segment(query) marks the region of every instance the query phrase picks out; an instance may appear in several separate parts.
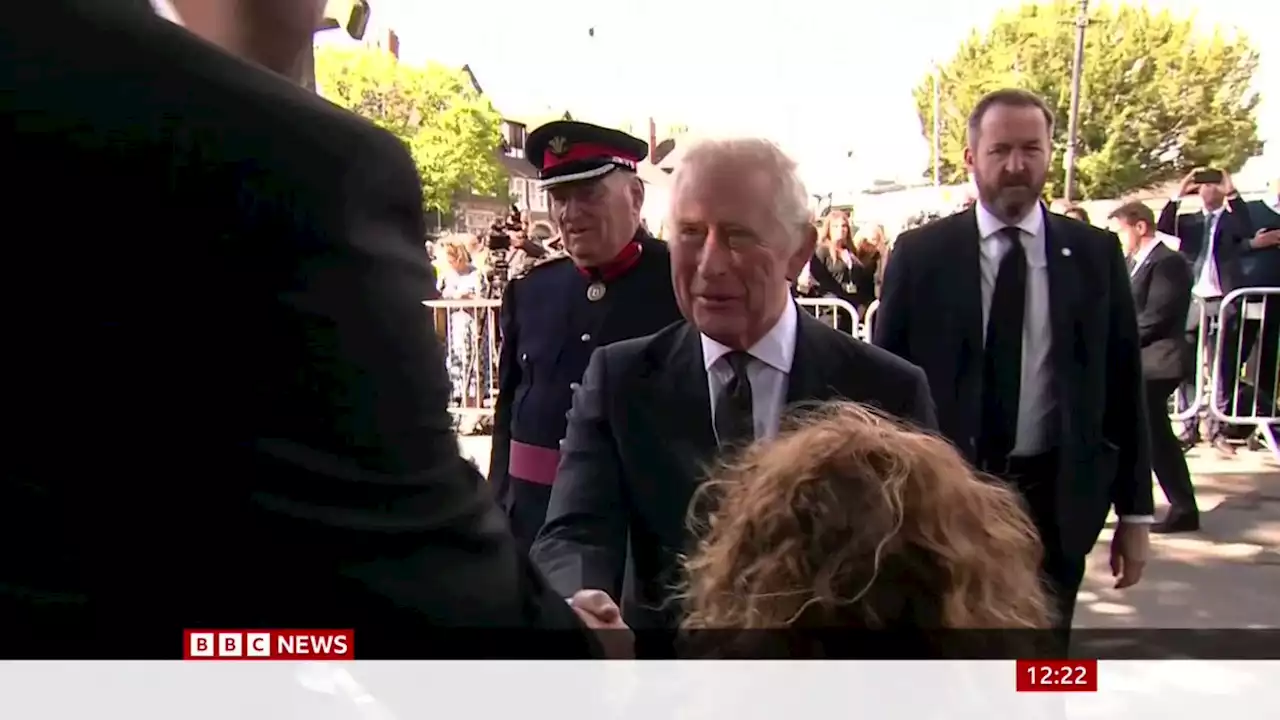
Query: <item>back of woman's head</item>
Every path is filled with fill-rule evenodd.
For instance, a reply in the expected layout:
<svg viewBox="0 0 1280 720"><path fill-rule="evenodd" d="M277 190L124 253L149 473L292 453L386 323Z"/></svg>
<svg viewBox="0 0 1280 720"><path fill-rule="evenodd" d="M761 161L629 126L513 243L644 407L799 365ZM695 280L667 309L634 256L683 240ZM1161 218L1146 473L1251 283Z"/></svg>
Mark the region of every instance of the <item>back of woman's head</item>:
<svg viewBox="0 0 1280 720"><path fill-rule="evenodd" d="M470 242L470 236L465 234L455 234L446 237L442 243L445 255L450 264L465 265L470 264L473 259L469 248Z"/></svg>
<svg viewBox="0 0 1280 720"><path fill-rule="evenodd" d="M878 224L872 224L859 227L853 239L853 248L860 261L866 264L880 255L887 249L887 243L884 228Z"/></svg>
<svg viewBox="0 0 1280 720"><path fill-rule="evenodd" d="M905 428L854 403L833 403L804 418L775 440L759 444L711 479L702 491L716 509L695 531L702 537L691 557L686 558L685 629L720 628L1000 629L1048 627L1050 616L1038 573L1041 551L1038 537L1014 490L980 478L944 439Z"/></svg>

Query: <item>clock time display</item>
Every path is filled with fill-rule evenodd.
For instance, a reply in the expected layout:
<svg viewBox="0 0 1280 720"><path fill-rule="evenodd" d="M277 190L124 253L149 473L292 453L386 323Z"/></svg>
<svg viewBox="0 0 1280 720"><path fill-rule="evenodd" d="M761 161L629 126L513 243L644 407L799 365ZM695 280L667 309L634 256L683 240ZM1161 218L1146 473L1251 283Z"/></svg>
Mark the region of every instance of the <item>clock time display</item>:
<svg viewBox="0 0 1280 720"><path fill-rule="evenodd" d="M1016 664L1017 677L1015 689L1019 692L1097 692L1098 670L1097 660L1019 660Z"/></svg>

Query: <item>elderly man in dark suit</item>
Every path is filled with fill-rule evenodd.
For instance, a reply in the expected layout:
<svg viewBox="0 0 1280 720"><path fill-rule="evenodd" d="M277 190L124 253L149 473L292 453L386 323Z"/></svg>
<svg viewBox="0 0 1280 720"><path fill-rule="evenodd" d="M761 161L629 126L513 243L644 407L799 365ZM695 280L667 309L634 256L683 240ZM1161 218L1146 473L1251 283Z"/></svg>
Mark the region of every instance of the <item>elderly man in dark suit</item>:
<svg viewBox="0 0 1280 720"><path fill-rule="evenodd" d="M552 594L516 545L478 472L461 458L446 408L449 392L442 355L421 302L430 293L419 180L399 140L288 81L223 52L137 3L49 0L13 5L0 14L0 148L17 182L4 197L8 215L46 218L40 239L10 245L6 265L32 281L6 281L2 321L9 341L7 409L18 421L9 431L0 509L0 630L9 656L170 657L179 654L183 627L354 627L359 655L410 657L443 650L428 639L438 627L566 628L564 649L547 644L532 651L587 655L590 642L561 597ZM303 29L289 44L306 48L322 2L279 0L274 11L296 15L279 30ZM68 181L82 190L68 200Z"/></svg>
<svg viewBox="0 0 1280 720"><path fill-rule="evenodd" d="M730 448L774 435L787 405L845 397L877 406L887 413L932 429L936 420L921 369L822 324L794 305L788 288L814 252L803 190L793 163L776 147L765 140L746 139L705 143L690 149L675 179L671 212L671 263L677 301L686 320L647 337L617 343L595 351L576 396L546 519L531 553L555 589L566 596L620 599L627 565L629 593L621 605L628 625L637 628L674 629L680 614L670 597L680 554L688 550L687 510L705 469ZM641 655L670 652L664 640L638 649Z"/></svg>
<svg viewBox="0 0 1280 720"><path fill-rule="evenodd" d="M1051 156L1053 116L1041 97L1009 88L983 96L970 114L965 158L980 193L975 207L899 236L887 272L874 328L876 344L923 368L930 382L942 432L980 469L1009 481L1022 490L1045 547L1044 571L1056 596L1064 638L1069 629L1086 560L1113 506L1121 518L1112 546L1112 569L1121 588L1138 582L1145 562L1153 505L1136 317L1120 245L1115 235L1046 210L1041 199Z"/></svg>

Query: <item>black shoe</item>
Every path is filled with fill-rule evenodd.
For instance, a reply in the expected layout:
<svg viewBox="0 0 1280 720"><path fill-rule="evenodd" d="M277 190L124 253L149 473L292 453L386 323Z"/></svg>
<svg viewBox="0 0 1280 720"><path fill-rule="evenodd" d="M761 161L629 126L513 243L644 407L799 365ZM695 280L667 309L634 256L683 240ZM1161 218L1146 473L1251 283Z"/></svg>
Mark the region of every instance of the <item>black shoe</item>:
<svg viewBox="0 0 1280 720"><path fill-rule="evenodd" d="M1172 534L1198 531L1200 527L1198 512L1185 513L1170 511L1163 520L1152 525L1152 532L1158 534Z"/></svg>

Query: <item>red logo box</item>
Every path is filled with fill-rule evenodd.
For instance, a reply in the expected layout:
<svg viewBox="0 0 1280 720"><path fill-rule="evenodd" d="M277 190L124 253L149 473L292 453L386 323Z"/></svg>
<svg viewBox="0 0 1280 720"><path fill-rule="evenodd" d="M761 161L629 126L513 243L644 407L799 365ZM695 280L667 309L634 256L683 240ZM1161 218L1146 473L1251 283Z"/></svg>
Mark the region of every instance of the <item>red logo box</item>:
<svg viewBox="0 0 1280 720"><path fill-rule="evenodd" d="M1018 660L1016 664L1016 691L1021 692L1096 692L1098 688L1098 660L1040 660L1030 661Z"/></svg>

